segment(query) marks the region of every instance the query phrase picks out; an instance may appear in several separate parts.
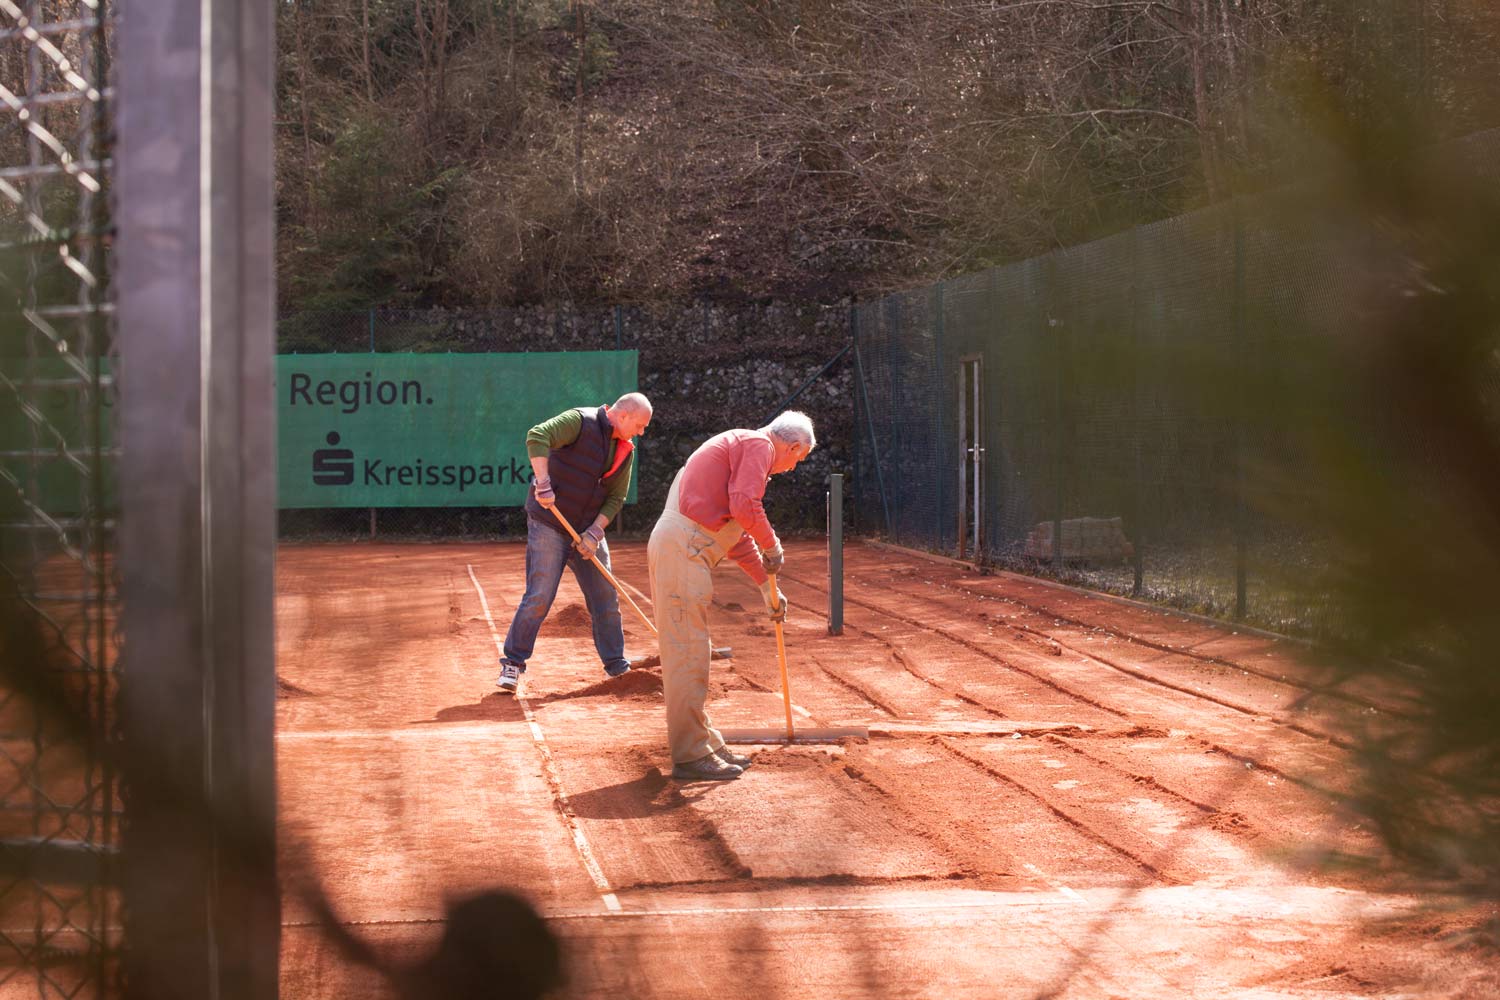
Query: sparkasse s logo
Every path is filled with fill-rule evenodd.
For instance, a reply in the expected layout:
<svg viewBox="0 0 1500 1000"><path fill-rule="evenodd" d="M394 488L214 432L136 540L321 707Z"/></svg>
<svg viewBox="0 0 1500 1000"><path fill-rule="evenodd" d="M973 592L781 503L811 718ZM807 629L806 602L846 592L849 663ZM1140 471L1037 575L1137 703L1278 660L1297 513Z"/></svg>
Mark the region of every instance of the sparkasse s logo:
<svg viewBox="0 0 1500 1000"><path fill-rule="evenodd" d="M337 447L342 440L337 432L328 432L325 441L331 447L314 450L312 457L313 481L316 485L329 486L347 486L354 482L355 473L354 452L350 449Z"/></svg>

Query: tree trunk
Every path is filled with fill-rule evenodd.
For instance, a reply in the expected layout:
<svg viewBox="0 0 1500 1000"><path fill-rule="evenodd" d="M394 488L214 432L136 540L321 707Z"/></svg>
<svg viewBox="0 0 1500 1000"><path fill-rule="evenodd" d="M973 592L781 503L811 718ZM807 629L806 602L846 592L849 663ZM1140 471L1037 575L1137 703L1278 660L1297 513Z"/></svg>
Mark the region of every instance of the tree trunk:
<svg viewBox="0 0 1500 1000"><path fill-rule="evenodd" d="M1242 158L1248 149L1248 134L1247 85L1248 75L1241 72L1240 53L1245 40L1241 37L1240 20L1236 17L1234 0L1219 0L1223 47L1225 59L1226 77L1225 85L1231 90L1229 96L1233 103L1234 113L1232 138Z"/></svg>
<svg viewBox="0 0 1500 1000"><path fill-rule="evenodd" d="M1213 126L1210 115L1210 101L1207 74L1207 37L1210 25L1205 13L1206 0L1190 0L1191 25L1188 37L1190 48L1195 116L1199 134L1199 145L1207 191L1211 200L1218 200L1222 194L1215 146Z"/></svg>
<svg viewBox="0 0 1500 1000"><path fill-rule="evenodd" d="M446 106L446 73L449 42L449 0L433 0L434 21L433 28L435 63L434 111L435 127L441 126Z"/></svg>
<svg viewBox="0 0 1500 1000"><path fill-rule="evenodd" d="M427 20L424 0L415 0L414 19L414 30L417 38L421 59L422 79L419 89L421 104L422 127L429 153L431 144L432 96L431 87L431 37Z"/></svg>
<svg viewBox="0 0 1500 1000"><path fill-rule="evenodd" d="M364 77L367 100L373 103L374 99L373 90L373 79L370 49L369 0L362 0L362 45Z"/></svg>
<svg viewBox="0 0 1500 1000"><path fill-rule="evenodd" d="M414 22L422 63L421 109L428 156L435 163L440 160L439 149L442 139L443 114L446 96L446 77L449 0L415 0L415 13ZM430 23L428 17L429 9L431 13Z"/></svg>
<svg viewBox="0 0 1500 1000"><path fill-rule="evenodd" d="M581 192L583 188L583 135L585 119L584 114L584 81L586 50L586 34L584 0L574 0L577 55L575 87L575 121L573 185L575 193Z"/></svg>
<svg viewBox="0 0 1500 1000"><path fill-rule="evenodd" d="M302 129L304 159L305 217L309 228L315 228L316 216L313 149L311 138L311 117L310 113L311 95L309 82L305 19L307 15L303 8L298 7L294 16L294 34L297 51L298 97Z"/></svg>

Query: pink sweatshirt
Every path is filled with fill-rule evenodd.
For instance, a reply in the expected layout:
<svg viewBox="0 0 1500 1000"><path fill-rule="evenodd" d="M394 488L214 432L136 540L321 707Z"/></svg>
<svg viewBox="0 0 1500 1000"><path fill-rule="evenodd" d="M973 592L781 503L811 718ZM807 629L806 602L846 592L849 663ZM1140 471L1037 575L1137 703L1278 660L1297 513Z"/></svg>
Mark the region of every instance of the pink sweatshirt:
<svg viewBox="0 0 1500 1000"><path fill-rule="evenodd" d="M756 430L734 429L716 435L700 446L685 463L678 491L679 512L711 531L718 531L733 518L745 531L728 553L758 585L768 579L759 559L759 549L768 549L777 544L777 537L765 514L762 501L775 451L769 435Z"/></svg>

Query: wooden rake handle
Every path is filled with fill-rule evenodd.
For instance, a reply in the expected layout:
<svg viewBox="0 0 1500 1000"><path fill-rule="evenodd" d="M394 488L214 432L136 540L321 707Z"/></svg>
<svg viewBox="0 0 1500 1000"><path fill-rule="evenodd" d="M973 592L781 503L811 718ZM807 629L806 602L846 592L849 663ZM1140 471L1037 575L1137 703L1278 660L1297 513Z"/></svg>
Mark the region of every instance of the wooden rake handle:
<svg viewBox="0 0 1500 1000"><path fill-rule="evenodd" d="M651 631L653 635L657 635L658 631L655 625L644 613L606 567L593 556L589 555L589 559L616 590L619 595L627 602ZM575 542L581 545L581 538L559 509L553 506L551 510Z"/></svg>
<svg viewBox="0 0 1500 1000"><path fill-rule="evenodd" d="M785 715L786 735L789 743L795 739L792 709L792 702L789 690L789 681L787 659L785 647L783 621L773 621L776 638ZM779 606L783 600L776 581L776 574L769 574L772 599Z"/></svg>

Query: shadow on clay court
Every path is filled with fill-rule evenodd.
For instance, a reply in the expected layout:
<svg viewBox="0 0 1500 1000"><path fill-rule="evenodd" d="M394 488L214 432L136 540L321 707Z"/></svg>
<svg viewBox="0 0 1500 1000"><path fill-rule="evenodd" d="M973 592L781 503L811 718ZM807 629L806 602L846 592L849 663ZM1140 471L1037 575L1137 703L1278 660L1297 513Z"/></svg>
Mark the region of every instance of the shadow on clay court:
<svg viewBox="0 0 1500 1000"><path fill-rule="evenodd" d="M483 696L478 702L451 706L439 710L432 719L416 720L412 724L419 725L479 721L503 721L520 722L525 720L521 704L513 697L496 692Z"/></svg>
<svg viewBox="0 0 1500 1000"><path fill-rule="evenodd" d="M649 767L637 779L570 794L569 800L577 817L588 819L632 819L653 817L671 813L688 807L706 792L723 783L708 782L684 784L671 780L660 769Z"/></svg>

